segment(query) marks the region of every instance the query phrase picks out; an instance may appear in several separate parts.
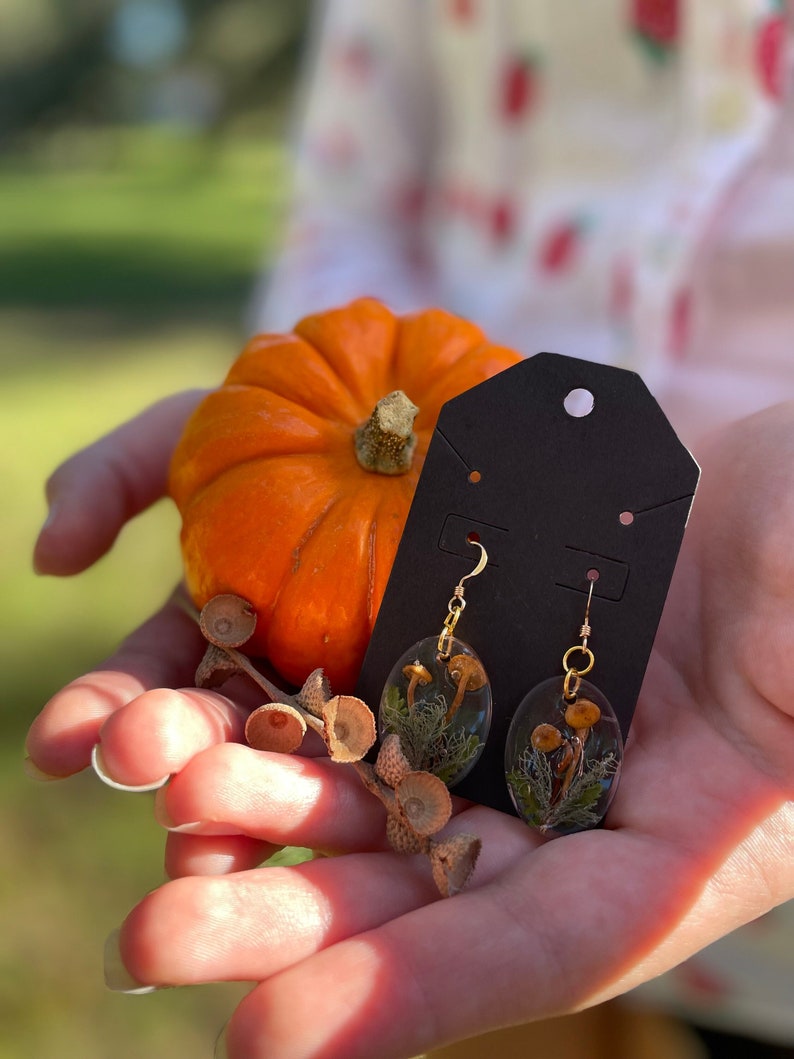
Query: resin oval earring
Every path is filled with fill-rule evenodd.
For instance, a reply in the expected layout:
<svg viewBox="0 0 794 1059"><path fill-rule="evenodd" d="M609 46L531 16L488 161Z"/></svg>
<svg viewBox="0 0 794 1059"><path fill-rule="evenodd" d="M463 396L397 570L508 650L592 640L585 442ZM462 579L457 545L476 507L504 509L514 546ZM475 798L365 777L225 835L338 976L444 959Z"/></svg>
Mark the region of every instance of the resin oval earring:
<svg viewBox="0 0 794 1059"><path fill-rule="evenodd" d="M398 734L402 751L413 770L430 772L442 779L448 786L453 786L471 771L482 752L490 725L492 706L490 682L483 665L473 648L453 635L466 602L464 598L464 582L482 572L488 561L487 553L480 541L467 542L480 548L481 554L477 566L456 585L440 635L420 640L403 653L394 665L385 683L379 706L379 727L381 738L390 733Z"/></svg>
<svg viewBox="0 0 794 1059"><path fill-rule="evenodd" d="M593 668L596 659L587 644L592 632L588 619L596 576L591 576L584 621L580 629L581 643L570 647L563 656L563 676L548 679L532 689L520 703L509 728L505 752L505 773L511 797L518 813L526 823L544 833L569 834L596 826L604 816L616 792L623 753L622 736L617 718L608 700L593 684L583 679ZM578 668L569 663L577 655L581 657Z"/></svg>

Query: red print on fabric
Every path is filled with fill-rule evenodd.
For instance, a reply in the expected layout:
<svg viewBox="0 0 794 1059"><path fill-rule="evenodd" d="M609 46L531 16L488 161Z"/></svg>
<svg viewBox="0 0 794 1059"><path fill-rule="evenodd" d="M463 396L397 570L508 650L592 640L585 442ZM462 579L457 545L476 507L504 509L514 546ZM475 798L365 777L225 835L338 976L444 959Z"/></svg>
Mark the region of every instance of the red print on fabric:
<svg viewBox="0 0 794 1059"><path fill-rule="evenodd" d="M755 42L755 65L762 89L769 98L776 100L782 99L784 85L785 67L786 25L785 15L782 11L767 18L758 27Z"/></svg>
<svg viewBox="0 0 794 1059"><path fill-rule="evenodd" d="M475 12L475 4L474 0L449 0L448 5L448 9L453 19L463 22L470 20L473 16Z"/></svg>
<svg viewBox="0 0 794 1059"><path fill-rule="evenodd" d="M539 254L539 264L542 271L551 274L559 274L567 271L573 266L581 247L581 238L584 230L584 226L580 219L570 218L555 225L549 229L540 245Z"/></svg>
<svg viewBox="0 0 794 1059"><path fill-rule="evenodd" d="M538 95L537 62L533 57L520 56L509 59L503 69L500 90L500 113L507 122L517 121L529 113L534 107Z"/></svg>
<svg viewBox="0 0 794 1059"><path fill-rule="evenodd" d="M678 41L680 23L680 0L631 0L630 16L630 25L650 55L658 59L665 59Z"/></svg>
<svg viewBox="0 0 794 1059"><path fill-rule="evenodd" d="M496 241L502 243L508 241L514 233L516 225L516 213L514 203L507 198L502 198L495 201L492 206L490 216L490 223L491 233Z"/></svg>

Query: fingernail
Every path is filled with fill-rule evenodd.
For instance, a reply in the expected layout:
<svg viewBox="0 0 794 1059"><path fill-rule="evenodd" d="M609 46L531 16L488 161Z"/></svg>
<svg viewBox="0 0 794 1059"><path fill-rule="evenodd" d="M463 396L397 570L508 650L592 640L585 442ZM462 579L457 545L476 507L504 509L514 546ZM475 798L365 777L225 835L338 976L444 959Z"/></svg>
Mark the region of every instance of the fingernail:
<svg viewBox="0 0 794 1059"><path fill-rule="evenodd" d="M113 991L130 995L141 995L155 991L160 987L152 985L143 985L134 978L127 970L122 961L119 946L120 930L116 929L109 934L106 940L104 948L104 977L107 988Z"/></svg>
<svg viewBox="0 0 794 1059"><path fill-rule="evenodd" d="M34 546L33 563L33 569L36 574L42 574L47 573L46 563L42 563L39 551L43 540L54 523L57 517L59 506L56 502L50 505L47 515L41 526Z"/></svg>
<svg viewBox="0 0 794 1059"><path fill-rule="evenodd" d="M213 1055L213 1059L228 1059L228 1054L226 1044L226 1035L227 1025L224 1025L219 1034L215 1042Z"/></svg>
<svg viewBox="0 0 794 1059"><path fill-rule="evenodd" d="M108 786L119 791L134 793L139 793L158 790L168 783L170 775L148 784L138 785L129 785L118 782L109 776L106 770L99 743L92 748L91 759L92 768L100 780Z"/></svg>
<svg viewBox="0 0 794 1059"><path fill-rule="evenodd" d="M218 821L192 821L179 824L172 817L166 805L166 790L162 789L156 794L154 804L154 815L156 820L163 828L172 833L191 834L212 837L232 836L241 834L241 829L237 826Z"/></svg>
<svg viewBox="0 0 794 1059"><path fill-rule="evenodd" d="M23 761L23 770L28 777L39 782L53 782L65 778L48 774L39 768L28 755Z"/></svg>

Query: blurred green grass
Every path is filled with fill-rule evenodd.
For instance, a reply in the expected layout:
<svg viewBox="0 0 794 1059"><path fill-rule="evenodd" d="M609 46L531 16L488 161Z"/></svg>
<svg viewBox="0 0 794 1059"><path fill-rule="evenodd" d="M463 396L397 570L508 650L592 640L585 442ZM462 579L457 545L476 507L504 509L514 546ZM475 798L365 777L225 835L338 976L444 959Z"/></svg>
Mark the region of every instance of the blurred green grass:
<svg viewBox="0 0 794 1059"><path fill-rule="evenodd" d="M84 575L64 581L37 578L30 569L29 554L44 513L43 482L57 462L159 397L188 386L215 385L240 347L244 308L255 276L275 244L284 198L284 156L278 139L234 136L206 143L161 131L120 129L88 133L0 164L0 364L0 456L4 502L0 507L0 592L6 608L0 652L5 677L0 707L5 736L0 747L0 839L4 852L0 884L0 1058L93 1059L211 1055L213 1038L244 986L215 986L129 998L107 993L101 980L102 940L143 893L162 882L162 838L151 817L151 797L113 793L86 773L58 784L37 784L21 773L25 729L48 697L67 680L95 664L167 596L179 573L178 521L167 501L132 522L109 555Z"/></svg>

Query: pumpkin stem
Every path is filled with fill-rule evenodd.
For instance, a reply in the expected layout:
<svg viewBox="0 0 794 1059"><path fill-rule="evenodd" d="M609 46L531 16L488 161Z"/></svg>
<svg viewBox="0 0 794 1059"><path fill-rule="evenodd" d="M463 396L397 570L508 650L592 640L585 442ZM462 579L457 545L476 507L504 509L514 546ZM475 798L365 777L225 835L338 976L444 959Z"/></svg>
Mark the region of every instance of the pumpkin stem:
<svg viewBox="0 0 794 1059"><path fill-rule="evenodd" d="M397 390L379 400L369 419L356 429L354 440L356 455L360 465L367 471L389 475L405 474L411 467L417 438L413 431L413 422L419 410L402 391Z"/></svg>

